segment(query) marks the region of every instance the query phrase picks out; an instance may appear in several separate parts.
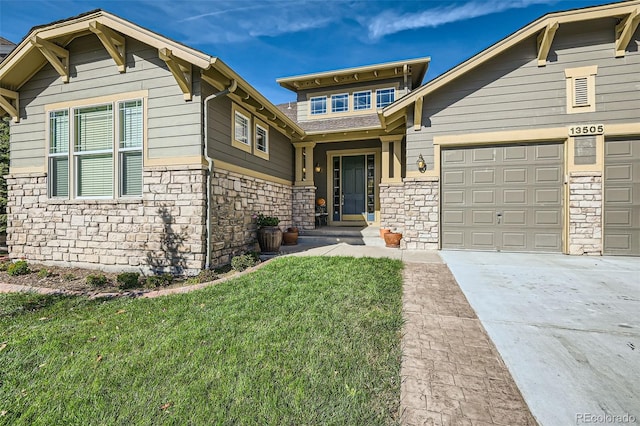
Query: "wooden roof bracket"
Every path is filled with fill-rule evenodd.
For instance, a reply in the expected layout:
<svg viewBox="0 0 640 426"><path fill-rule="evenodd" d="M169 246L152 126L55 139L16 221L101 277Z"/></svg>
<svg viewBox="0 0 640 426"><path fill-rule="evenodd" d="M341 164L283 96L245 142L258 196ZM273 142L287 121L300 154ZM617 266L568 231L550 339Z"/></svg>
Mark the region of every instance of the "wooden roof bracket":
<svg viewBox="0 0 640 426"><path fill-rule="evenodd" d="M125 42L125 38L120 34L105 26L99 22L95 21L89 22L89 28L99 39L118 67L119 73L124 73L126 69Z"/></svg>
<svg viewBox="0 0 640 426"><path fill-rule="evenodd" d="M417 97L414 106L414 115L413 119L414 123L414 130L418 131L419 130L421 129L422 125L422 119L423 103L424 97L419 96L421 97Z"/></svg>
<svg viewBox="0 0 640 426"><path fill-rule="evenodd" d="M537 58L539 67L546 66L548 54L554 38L556 32L560 24L556 21L555 22L549 23L540 33L537 38L537 46L538 54Z"/></svg>
<svg viewBox="0 0 640 426"><path fill-rule="evenodd" d="M159 58L163 60L173 75L183 93L184 100L188 101L192 100L192 64L175 56L174 56L171 50L167 48L161 48L159 51Z"/></svg>
<svg viewBox="0 0 640 426"><path fill-rule="evenodd" d="M20 118L19 115L19 93L4 88L0 88L0 108L4 109L12 118L14 122L18 123Z"/></svg>
<svg viewBox="0 0 640 426"><path fill-rule="evenodd" d="M34 47L38 48L43 55L54 68L62 78L64 83L69 83L69 51L47 40L41 38L37 36L32 36L30 42Z"/></svg>
<svg viewBox="0 0 640 426"><path fill-rule="evenodd" d="M624 57L626 49L640 22L640 9L636 9L624 17L615 28L615 36L616 34L615 47L616 50L615 55L617 57Z"/></svg>

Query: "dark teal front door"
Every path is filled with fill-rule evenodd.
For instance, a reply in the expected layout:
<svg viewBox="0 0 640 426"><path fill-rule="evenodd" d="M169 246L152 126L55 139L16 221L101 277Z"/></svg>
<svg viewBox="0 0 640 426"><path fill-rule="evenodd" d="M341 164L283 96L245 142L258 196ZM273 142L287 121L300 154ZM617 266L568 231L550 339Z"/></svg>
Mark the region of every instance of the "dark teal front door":
<svg viewBox="0 0 640 426"><path fill-rule="evenodd" d="M366 200L365 193L366 187L365 183L366 175L365 155L360 155L356 156L342 156L342 183L343 195L342 220L362 220L363 216L366 212Z"/></svg>

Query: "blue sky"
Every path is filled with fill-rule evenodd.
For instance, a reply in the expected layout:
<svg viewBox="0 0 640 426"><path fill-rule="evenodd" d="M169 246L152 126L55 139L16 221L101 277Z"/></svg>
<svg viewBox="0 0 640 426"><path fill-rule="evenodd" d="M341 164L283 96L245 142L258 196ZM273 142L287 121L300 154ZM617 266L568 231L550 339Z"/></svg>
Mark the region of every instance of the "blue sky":
<svg viewBox="0 0 640 426"><path fill-rule="evenodd" d="M275 78L427 56L432 60L425 82L433 78L510 34L546 13L607 3L603 0L474 0L452 1L352 1L334 0L312 1L274 0L197 1L133 0L120 1L68 0L43 1L29 0L0 0L0 36L17 43L35 26L66 18L97 8L101 8L168 37L220 58L275 104L294 100L294 94L276 84Z"/></svg>

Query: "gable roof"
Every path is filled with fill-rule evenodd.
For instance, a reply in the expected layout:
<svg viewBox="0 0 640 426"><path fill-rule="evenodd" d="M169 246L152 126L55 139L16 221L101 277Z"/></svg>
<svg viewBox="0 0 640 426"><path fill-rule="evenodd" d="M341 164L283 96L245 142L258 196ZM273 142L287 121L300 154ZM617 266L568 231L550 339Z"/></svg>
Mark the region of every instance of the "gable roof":
<svg viewBox="0 0 640 426"><path fill-rule="evenodd" d="M258 114L294 138L301 138L305 133L300 127L221 60L135 24L111 13L98 9L63 20L32 28L27 35L0 65L0 94L17 93L27 81L52 59L46 58L44 51L49 50L52 54L54 62L58 62L68 52L65 48L74 38L96 33L122 72L126 71L118 51L119 45L112 40L125 36L138 40L147 45L157 49L161 58L174 63L176 68L169 67L180 85L180 67L194 66L200 69L202 79L219 90L233 88L231 96L241 102L253 106ZM64 72L64 63L56 65ZM4 106L0 101L0 107L10 106L6 100Z"/></svg>
<svg viewBox="0 0 640 426"><path fill-rule="evenodd" d="M461 76L483 64L529 37L538 36L538 64L543 67L546 63L546 57L556 31L560 25L569 23L609 17L620 17L620 22L616 27L616 56L623 56L628 43L640 21L640 0L631 0L598 6L551 13L543 16L458 65L384 108L378 115L383 125L391 119L395 121L402 111L427 95L457 79Z"/></svg>

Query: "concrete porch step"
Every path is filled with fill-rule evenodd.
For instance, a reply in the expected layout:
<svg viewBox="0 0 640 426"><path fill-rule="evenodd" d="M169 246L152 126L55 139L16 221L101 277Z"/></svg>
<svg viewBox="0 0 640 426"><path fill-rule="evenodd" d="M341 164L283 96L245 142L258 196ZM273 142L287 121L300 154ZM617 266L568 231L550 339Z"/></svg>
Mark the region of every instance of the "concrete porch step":
<svg viewBox="0 0 640 426"><path fill-rule="evenodd" d="M298 240L299 244L320 246L321 245L327 245L343 243L354 245L379 246L384 246L384 240L379 235L379 227L322 227L311 230L306 230L300 234Z"/></svg>

